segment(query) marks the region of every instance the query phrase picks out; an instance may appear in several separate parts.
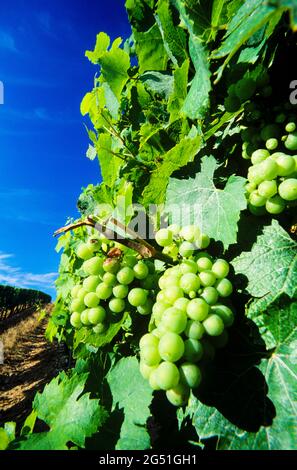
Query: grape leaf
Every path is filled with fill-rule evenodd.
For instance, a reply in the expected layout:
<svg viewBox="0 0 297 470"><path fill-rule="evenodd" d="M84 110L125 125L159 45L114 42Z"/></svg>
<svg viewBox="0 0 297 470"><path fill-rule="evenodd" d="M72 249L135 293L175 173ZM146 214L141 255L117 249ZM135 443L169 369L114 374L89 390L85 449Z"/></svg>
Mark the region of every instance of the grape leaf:
<svg viewBox="0 0 297 470"><path fill-rule="evenodd" d="M146 427L146 422L150 415L150 411L149 407L151 403L153 392L148 383L141 375L139 369L139 363L135 357L127 357L121 359L110 371L107 378L111 391L113 399L113 409L117 405L124 410L125 417L121 429L120 439L117 441L116 450L137 450L148 449L150 446L150 437Z"/></svg>
<svg viewBox="0 0 297 470"><path fill-rule="evenodd" d="M195 68L196 73L191 85L190 89L183 106L182 111L188 117L192 119L202 119L205 115L209 106L209 94L211 90L211 83L210 78L211 74L209 68L207 51L199 38L191 36L189 42L189 49L191 58Z"/></svg>
<svg viewBox="0 0 297 470"><path fill-rule="evenodd" d="M64 373L61 374L46 385L42 393L37 393L33 403L33 408L36 412L39 419L43 420L50 428L49 432L35 433L29 435L15 444L19 450L60 450L67 449L67 443L71 442L83 448L85 443L85 439L95 433L99 427L103 424L107 417L105 410L99 405L99 401L94 399L90 399L90 393L83 393L88 374L84 374L80 375L74 374L70 378Z"/></svg>
<svg viewBox="0 0 297 470"><path fill-rule="evenodd" d="M173 85L174 81L172 75L166 74L159 72L146 72L140 76L140 80L154 93L156 93L162 97L168 100L168 96L172 93L173 89Z"/></svg>
<svg viewBox="0 0 297 470"><path fill-rule="evenodd" d="M248 307L248 313L252 315L254 312L263 311L279 297L283 294L287 294L291 299L297 292L297 243L293 241L283 228L279 224L276 220L273 220L271 225L264 228L263 234L258 237L250 252L244 252L232 261L235 273L246 278L248 282L246 289L249 294L256 298Z"/></svg>
<svg viewBox="0 0 297 470"><path fill-rule="evenodd" d="M275 416L272 422L261 425L257 431L247 432L239 428L226 419L216 408L206 406L194 398L190 404L188 412L192 415L193 423L200 438L203 439L215 436L219 436L218 449L239 450L292 450L296 449L297 429L297 395L296 391L297 365L296 347L297 343L297 302L284 304L283 302L269 308L267 312L261 314L254 320L262 326L262 332L269 348L274 347L266 357L262 359L258 367L265 378L268 389L268 396L275 406ZM249 398L252 399L252 393ZM263 395L265 391L263 387Z"/></svg>
<svg viewBox="0 0 297 470"><path fill-rule="evenodd" d="M176 120L180 119L181 109L183 105L187 95L188 74L189 66L189 59L186 59L183 64L174 71L173 76L174 82L172 94L169 97L167 108L170 114L170 123Z"/></svg>
<svg viewBox="0 0 297 470"><path fill-rule="evenodd" d="M144 205L151 204L161 204L165 201L166 190L170 175L175 171L185 165L189 162L193 161L201 145L201 136L197 136L193 138L187 137L183 139L174 147L162 156L162 163L158 165L157 169L153 171L149 183L144 190L143 195L143 201Z"/></svg>
<svg viewBox="0 0 297 470"><path fill-rule="evenodd" d="M211 28L212 4L209 0L199 0L199 2L196 0L172 0L173 4L178 9L183 23L186 27L191 35L197 36L206 39L208 39Z"/></svg>
<svg viewBox="0 0 297 470"><path fill-rule="evenodd" d="M136 51L138 57L139 69L139 73L141 74L147 71L165 71L167 66L168 56L164 46L163 40L159 29L156 23L147 31L143 32L133 31L134 35Z"/></svg>
<svg viewBox="0 0 297 470"><path fill-rule="evenodd" d="M180 27L176 27L173 22L172 15L169 4L169 0L159 0L157 9L155 17L163 39L164 45L168 55L172 61L175 65L182 64L187 57L187 47L186 34Z"/></svg>
<svg viewBox="0 0 297 470"><path fill-rule="evenodd" d="M223 243L225 249L231 244L236 242L237 225L241 211L246 208L246 202L244 186L245 182L244 178L235 176L231 176L228 180L224 189L217 189L213 181L214 172L219 167L213 156L202 157L201 170L195 177L181 180L176 178L171 178L168 186L165 211L173 215L173 219L182 215L182 219L178 223L194 223L200 226L202 231L212 238Z"/></svg>
<svg viewBox="0 0 297 470"><path fill-rule="evenodd" d="M96 143L96 149L100 165L103 181L107 186L112 187L118 176L118 172L120 167L122 163L121 159L113 154L114 148L113 149L114 144L113 137L109 134L104 133L100 134Z"/></svg>

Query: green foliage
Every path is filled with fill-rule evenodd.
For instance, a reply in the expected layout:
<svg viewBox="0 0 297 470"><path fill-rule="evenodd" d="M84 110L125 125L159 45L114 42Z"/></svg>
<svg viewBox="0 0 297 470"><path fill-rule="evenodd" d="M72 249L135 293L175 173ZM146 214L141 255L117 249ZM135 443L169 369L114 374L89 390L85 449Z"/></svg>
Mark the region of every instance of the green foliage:
<svg viewBox="0 0 297 470"><path fill-rule="evenodd" d="M16 448L22 450L59 450L68 449L67 443L75 444L83 448L85 444L85 439L95 433L104 422L107 416L104 408L100 406L98 400L91 399L88 393L83 393L88 374L84 374L78 375L74 373L70 378L65 373L61 373L57 378L53 379L51 383L46 386L42 394L37 394L33 403L33 408L38 418L44 421L50 428L48 432L36 433L30 434L16 443Z"/></svg>
<svg viewBox="0 0 297 470"><path fill-rule="evenodd" d="M122 358L113 368L112 368L107 377L113 400L113 409L117 406L124 411L124 420L121 428L120 437L116 445L116 450L138 450L150 448L150 437L146 425L147 420L151 414L149 409L152 399L152 390L140 374L139 369L139 363L135 357Z"/></svg>
<svg viewBox="0 0 297 470"><path fill-rule="evenodd" d="M280 136L284 135L286 123L296 121L296 110L288 105L287 84L280 84L276 94L272 88L280 64L293 62L296 46L290 30L296 30L296 7L294 1L230 0L126 0L126 7L132 30L132 36L125 42L119 37L112 42L106 33L99 33L93 50L85 54L94 66L94 85L81 102L81 112L87 121L87 131L90 141L86 157L100 164L99 184L84 188L77 203L83 220L90 216L121 234L108 220L112 217L129 226L138 210L131 204L140 203L146 221L152 215L147 209L154 204L158 205L153 220L155 230L170 216L170 221L185 224L199 225L202 232L211 238L210 251L213 256L231 260L230 278L235 288L229 303L236 315L234 325L230 328L228 346L223 348L210 360L211 346L204 343L205 353L201 364L203 380L186 407L176 410L181 430L185 421L198 436L192 438L208 448L210 438L216 438L218 449L293 449L296 444L296 395L293 382L296 378L297 246L295 239L296 207L290 203L285 214L262 216L261 206L255 215L247 214L246 176L247 166L241 155L248 159L254 150L266 146L260 131L266 125L278 122ZM163 406L139 373L139 340L154 322L125 308L120 315L112 315L107 307L107 329L99 333L92 325L75 330L70 324L72 289L86 278L82 260L77 255L78 245L100 237L95 229L80 227L60 237L56 251L62 251L57 288L57 299L47 331L47 339L65 341L77 362L75 369L54 379L35 399L32 410L17 440L8 425L0 430L0 448L65 449L74 446L96 449L147 449L155 445L148 421L156 423L158 434L172 431L158 425L159 414L166 412L166 422L174 423L175 411L169 416ZM169 270L163 254L170 255L177 261L181 258L165 237L164 253L156 253L164 262L155 261L156 271L149 280L155 287L144 287L155 297L160 290L157 286L161 271ZM101 238L99 251L104 259L115 256L121 245L112 245L113 253L105 238ZM237 94L242 78L252 82L253 93ZM49 426L49 432L34 432L37 416ZM181 437L172 446L188 445ZM125 256L135 252L123 247Z"/></svg>

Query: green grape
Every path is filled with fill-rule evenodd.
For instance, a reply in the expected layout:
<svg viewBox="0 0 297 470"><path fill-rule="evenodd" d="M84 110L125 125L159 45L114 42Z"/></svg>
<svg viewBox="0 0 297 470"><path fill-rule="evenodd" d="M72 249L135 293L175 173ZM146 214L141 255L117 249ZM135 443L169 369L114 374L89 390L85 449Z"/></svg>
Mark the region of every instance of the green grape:
<svg viewBox="0 0 297 470"><path fill-rule="evenodd" d="M188 295L190 299L193 299L197 297L197 292L195 291L190 291Z"/></svg>
<svg viewBox="0 0 297 470"><path fill-rule="evenodd" d="M210 243L210 238L205 234L200 234L202 235L198 238L200 239L196 241L196 244L199 249L204 249L208 247Z"/></svg>
<svg viewBox="0 0 297 470"><path fill-rule="evenodd" d="M207 258L211 260L209 261L212 261L212 257L208 254L210 253L205 252L201 251L203 252L199 252L196 257L196 261L198 264L198 260L201 258Z"/></svg>
<svg viewBox="0 0 297 470"><path fill-rule="evenodd" d="M155 238L156 241L159 246L165 247L172 244L173 238L172 232L170 230L163 228L165 229L161 229L156 233Z"/></svg>
<svg viewBox="0 0 297 470"><path fill-rule="evenodd" d="M143 262L138 262L134 267L133 269L135 278L141 280L145 279L148 275L149 274L149 270L145 263Z"/></svg>
<svg viewBox="0 0 297 470"><path fill-rule="evenodd" d="M170 286L172 287L167 287L164 291L164 297L165 301L173 305L176 300L184 296L184 292L183 291L180 287L176 286Z"/></svg>
<svg viewBox="0 0 297 470"><path fill-rule="evenodd" d="M281 196L277 195L275 195L275 196L267 200L266 205L266 210L271 214L275 214L273 215L280 214L285 209L286 205L285 201L283 200Z"/></svg>
<svg viewBox="0 0 297 470"><path fill-rule="evenodd" d="M201 381L201 372L198 366L189 362L185 362L179 367L180 377L181 382L188 386L188 387L193 389L198 387Z"/></svg>
<svg viewBox="0 0 297 470"><path fill-rule="evenodd" d="M87 307L92 308L97 307L99 303L100 300L97 294L92 292L85 295L84 302Z"/></svg>
<svg viewBox="0 0 297 470"><path fill-rule="evenodd" d="M225 278L228 275L229 271L229 266L228 262L223 259L217 259L213 265L211 269L212 269L212 271L216 277L216 278L221 279Z"/></svg>
<svg viewBox="0 0 297 470"><path fill-rule="evenodd" d="M291 178L289 178L282 182L279 186L278 190L280 195L284 200L289 201L293 201L297 199L297 179Z"/></svg>
<svg viewBox="0 0 297 470"><path fill-rule="evenodd" d="M156 326L158 326L158 325L161 320L162 316L165 311L166 310L171 307L171 304L163 302L156 302L152 308L153 316Z"/></svg>
<svg viewBox="0 0 297 470"><path fill-rule="evenodd" d="M283 113L281 113L277 115L275 119L275 122L278 123L284 123L286 119L286 115Z"/></svg>
<svg viewBox="0 0 297 470"><path fill-rule="evenodd" d="M207 257L202 257L198 259L196 263L198 268L199 273L200 272L204 271L208 271L212 269L212 264L213 264L211 260Z"/></svg>
<svg viewBox="0 0 297 470"><path fill-rule="evenodd" d="M258 186L254 183L247 183L245 187L246 191L249 193L253 192L257 187Z"/></svg>
<svg viewBox="0 0 297 470"><path fill-rule="evenodd" d="M103 275L102 280L106 285L113 287L117 284L117 280L116 275L112 273L107 272Z"/></svg>
<svg viewBox="0 0 297 470"><path fill-rule="evenodd" d="M96 293L99 299L106 300L111 297L113 289L112 286L108 285L103 282L98 285L96 289Z"/></svg>
<svg viewBox="0 0 297 470"><path fill-rule="evenodd" d="M178 334L171 332L166 332L160 339L158 350L161 357L164 361L176 362L181 358L184 352L184 343L182 339Z"/></svg>
<svg viewBox="0 0 297 470"><path fill-rule="evenodd" d="M174 259L177 258L179 251L178 246L176 244L172 244L163 248L162 252L167 255Z"/></svg>
<svg viewBox="0 0 297 470"><path fill-rule="evenodd" d="M88 292L94 292L100 281L100 280L99 276L90 276L83 280L83 288Z"/></svg>
<svg viewBox="0 0 297 470"><path fill-rule="evenodd" d="M72 298L76 298L81 288L81 285L75 285L71 290L71 296Z"/></svg>
<svg viewBox="0 0 297 470"><path fill-rule="evenodd" d="M187 337L191 339L195 339L197 340L201 339L204 334L205 330L202 323L198 321L190 320L188 320L186 328L184 332Z"/></svg>
<svg viewBox="0 0 297 470"><path fill-rule="evenodd" d="M265 145L268 150L275 150L278 146L278 140L274 138L271 138L267 140Z"/></svg>
<svg viewBox="0 0 297 470"><path fill-rule="evenodd" d="M120 264L119 260L114 258L108 258L104 261L103 266L103 270L108 273L116 274L119 270L121 265Z"/></svg>
<svg viewBox="0 0 297 470"><path fill-rule="evenodd" d="M198 290L200 286L200 282L199 278L196 274L192 273L185 273L181 278L179 284L180 288L186 293L189 294L189 292Z"/></svg>
<svg viewBox="0 0 297 470"><path fill-rule="evenodd" d="M151 333L146 333L140 340L139 345L140 349L141 349L147 346L151 346L158 347L159 341L159 339Z"/></svg>
<svg viewBox="0 0 297 470"><path fill-rule="evenodd" d="M203 354L203 347L201 342L195 339L189 338L184 342L184 353L183 357L184 357L186 361L193 363L197 362L202 358Z"/></svg>
<svg viewBox="0 0 297 470"><path fill-rule="evenodd" d="M211 336L218 336L222 334L224 329L224 325L223 321L219 315L215 314L211 314L204 320L203 325L207 334Z"/></svg>
<svg viewBox="0 0 297 470"><path fill-rule="evenodd" d="M140 372L143 378L147 380L149 380L151 374L153 370L155 370L157 366L149 366L142 362L140 362Z"/></svg>
<svg viewBox="0 0 297 470"><path fill-rule="evenodd" d="M159 387L163 390L168 390L173 388L177 386L179 382L180 378L179 370L178 369L176 365L169 361L165 361L160 364L156 370L156 380Z"/></svg>
<svg viewBox="0 0 297 470"><path fill-rule="evenodd" d="M103 274L103 259L100 258L96 256L89 259L83 263L83 268L87 275L98 275Z"/></svg>
<svg viewBox="0 0 297 470"><path fill-rule="evenodd" d="M185 298L186 297L184 297L177 299L174 303L174 307L184 312L186 312L188 304L189 304L190 300Z"/></svg>
<svg viewBox="0 0 297 470"><path fill-rule="evenodd" d="M162 277L162 281L160 280L159 284L160 288L165 289L168 287L174 286L179 287L180 277L172 274L164 277Z"/></svg>
<svg viewBox="0 0 297 470"><path fill-rule="evenodd" d="M232 97L236 97L236 84L232 83L234 84L231 84L228 88L228 95Z"/></svg>
<svg viewBox="0 0 297 470"><path fill-rule="evenodd" d="M135 256L133 255L126 255L123 260L122 262L122 266L124 267L128 267L132 269L133 269L136 264L137 264L137 260Z"/></svg>
<svg viewBox="0 0 297 470"><path fill-rule="evenodd" d="M261 216L265 214L266 214L266 210L264 206L260 207L253 206L252 204L248 204L248 208L251 213L256 216Z"/></svg>
<svg viewBox="0 0 297 470"><path fill-rule="evenodd" d="M80 287L82 288L78 291L77 295L77 299L81 300L82 301L83 301L85 296L88 293L84 288Z"/></svg>
<svg viewBox="0 0 297 470"><path fill-rule="evenodd" d="M84 302L83 299L75 298L77 299L72 300L71 304L70 305L70 311L72 312L76 312L81 313L85 308Z"/></svg>
<svg viewBox="0 0 297 470"><path fill-rule="evenodd" d="M174 307L171 307L164 312L161 322L163 327L167 330L177 334L181 334L185 329L187 324L187 317L186 313Z"/></svg>
<svg viewBox="0 0 297 470"><path fill-rule="evenodd" d="M261 170L260 165L260 163L259 163L249 168L247 177L249 182L254 184L257 185L262 181L264 180Z"/></svg>
<svg viewBox="0 0 297 470"><path fill-rule="evenodd" d="M153 290L157 287L158 283L157 278L155 275L148 275L148 277L140 282L140 286L144 289L149 290Z"/></svg>
<svg viewBox="0 0 297 470"><path fill-rule="evenodd" d="M260 207L265 206L266 202L266 198L260 195L257 189L249 195L249 203L255 207Z"/></svg>
<svg viewBox="0 0 297 470"><path fill-rule="evenodd" d="M216 303L219 295L216 289L217 288L210 286L212 287L205 287L203 290L203 291L200 296L203 299L208 303L206 304L212 305Z"/></svg>
<svg viewBox="0 0 297 470"><path fill-rule="evenodd" d="M128 285L132 283L134 279L134 270L128 267L123 267L117 274L117 279L120 284Z"/></svg>
<svg viewBox="0 0 297 470"><path fill-rule="evenodd" d="M266 125L261 131L260 135L262 140L266 141L271 138L279 138L280 136L280 129L278 125L276 124L268 124L270 125Z"/></svg>
<svg viewBox="0 0 297 470"><path fill-rule="evenodd" d="M187 258L191 256L192 256L193 252L194 252L194 248L193 244L187 241L183 241L185 242L182 242L179 248L179 254L183 257Z"/></svg>
<svg viewBox="0 0 297 470"><path fill-rule="evenodd" d="M81 243L78 247L76 253L78 257L84 260L87 260L93 256L93 252L86 243Z"/></svg>
<svg viewBox="0 0 297 470"><path fill-rule="evenodd" d="M122 299L116 298L112 298L109 302L108 306L109 306L110 311L114 313L121 313L125 308L125 301Z"/></svg>
<svg viewBox="0 0 297 470"><path fill-rule="evenodd" d="M258 194L263 197L267 199L268 199L272 197L277 193L277 184L275 180L271 180L273 181L264 181L259 184L258 190Z"/></svg>
<svg viewBox="0 0 297 470"><path fill-rule="evenodd" d="M184 227L180 230L180 237L187 241L192 243L200 237L200 230L197 226L193 225L189 225Z"/></svg>
<svg viewBox="0 0 297 470"><path fill-rule="evenodd" d="M157 382L157 369L155 366L154 370L152 370L149 377L149 381L150 387L154 390L160 390L160 388Z"/></svg>
<svg viewBox="0 0 297 470"><path fill-rule="evenodd" d="M259 149L255 151L254 151L251 156L251 160L253 164L254 165L259 163L263 161L270 156L270 154L268 150L264 149Z"/></svg>
<svg viewBox="0 0 297 470"><path fill-rule="evenodd" d="M181 229L181 227L179 225L175 224L170 224L172 225L168 226L168 230L175 236L178 236Z"/></svg>
<svg viewBox="0 0 297 470"><path fill-rule="evenodd" d="M230 327L233 324L234 320L234 314L232 310L227 306L223 304L216 304L211 307L211 313L213 313L217 315L221 318L223 322L226 327Z"/></svg>
<svg viewBox="0 0 297 470"><path fill-rule="evenodd" d="M187 310L187 314L190 319L197 321L202 321L207 317L209 310L209 306L205 300L201 298L196 298L198 299L193 299L188 303Z"/></svg>
<svg viewBox="0 0 297 470"><path fill-rule="evenodd" d="M161 338L164 334L168 332L168 330L163 326L162 321L161 321L156 329L156 331L157 337Z"/></svg>
<svg viewBox="0 0 297 470"><path fill-rule="evenodd" d="M253 79L248 78L244 78L240 80L239 80L235 86L235 91L236 95L240 100L241 101L245 101L251 98L253 95L256 89L256 84Z"/></svg>
<svg viewBox="0 0 297 470"><path fill-rule="evenodd" d="M120 284L114 286L112 292L114 297L117 298L123 299L127 297L129 290L128 286Z"/></svg>
<svg viewBox="0 0 297 470"><path fill-rule="evenodd" d="M169 402L174 406L180 407L186 405L188 401L189 397L189 390L187 386L185 384L179 383L177 386L166 391L166 396Z"/></svg>
<svg viewBox="0 0 297 470"><path fill-rule="evenodd" d="M227 279L226 278L219 280L216 284L216 289L220 297L227 297L231 295L233 291L233 287L231 282Z"/></svg>
<svg viewBox="0 0 297 470"><path fill-rule="evenodd" d="M185 260L181 263L180 268L180 270L181 274L185 274L189 273L196 274L197 272L197 265L195 261L191 260Z"/></svg>
<svg viewBox="0 0 297 470"><path fill-rule="evenodd" d="M153 301L151 299L147 299L147 300L146 304L138 306L137 309L138 313L140 313L142 315L148 315L152 313Z"/></svg>
<svg viewBox="0 0 297 470"><path fill-rule="evenodd" d="M289 134L284 143L285 147L290 150L292 151L296 151L297 149L297 132L294 132Z"/></svg>
<svg viewBox="0 0 297 470"><path fill-rule="evenodd" d="M216 281L216 277L214 273L211 271L204 271L199 274L199 278L202 286L205 287L210 287L214 285Z"/></svg>
<svg viewBox="0 0 297 470"><path fill-rule="evenodd" d="M291 133L293 133L296 129L296 124L293 122L289 122L285 127L286 132Z"/></svg>
<svg viewBox="0 0 297 470"><path fill-rule="evenodd" d="M96 325L103 322L106 316L106 312L104 308L101 306L97 306L99 307L91 308L88 312L88 317L89 321L92 325Z"/></svg>
<svg viewBox="0 0 297 470"><path fill-rule="evenodd" d="M128 301L132 306L137 307L145 304L147 301L148 292L145 290L141 288L134 288L129 292L128 297Z"/></svg>
<svg viewBox="0 0 297 470"><path fill-rule="evenodd" d="M154 345L148 345L143 347L142 347L140 351L140 357L142 362L149 366L154 366L159 364L161 360L160 353L159 355L158 347Z"/></svg>
<svg viewBox="0 0 297 470"><path fill-rule="evenodd" d="M107 329L107 325L103 323L98 323L97 325L93 326L92 331L93 329L93 332L97 334L101 334Z"/></svg>
<svg viewBox="0 0 297 470"><path fill-rule="evenodd" d="M79 329L82 325L81 320L81 314L78 312L74 312L71 314L70 321L71 325L75 328Z"/></svg>
<svg viewBox="0 0 297 470"><path fill-rule="evenodd" d="M81 314L80 317L81 323L86 326L90 326L91 324L89 320L89 315L88 317L89 311L89 309L85 309Z"/></svg>
<svg viewBox="0 0 297 470"><path fill-rule="evenodd" d="M277 157L276 162L278 166L278 176L288 176L292 174L295 170L295 161L293 157L289 155L283 154L282 154Z"/></svg>
<svg viewBox="0 0 297 470"><path fill-rule="evenodd" d="M167 302L165 298L164 291L159 291L156 297L156 301L159 302L166 303L170 303L168 302ZM171 306L171 303L170 304Z"/></svg>
<svg viewBox="0 0 297 470"><path fill-rule="evenodd" d="M226 111L232 113L233 113L239 110L241 105L240 101L237 97L233 96L227 96L224 101L224 106Z"/></svg>
<svg viewBox="0 0 297 470"><path fill-rule="evenodd" d="M267 180L271 180L275 179L278 174L278 165L273 159L269 158L259 164L259 169L262 173L261 177L261 181Z"/></svg>

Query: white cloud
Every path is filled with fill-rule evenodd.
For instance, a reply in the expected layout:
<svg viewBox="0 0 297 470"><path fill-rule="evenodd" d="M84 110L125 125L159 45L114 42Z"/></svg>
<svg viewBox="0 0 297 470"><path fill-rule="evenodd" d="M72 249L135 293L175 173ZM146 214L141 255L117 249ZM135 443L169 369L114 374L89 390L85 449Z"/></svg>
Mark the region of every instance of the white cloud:
<svg viewBox="0 0 297 470"><path fill-rule="evenodd" d="M25 288L48 289L54 288L54 281L57 277L57 273L46 273L40 274L23 272L21 268L12 266L10 262L14 255L6 253L0 252L0 284L5 284Z"/></svg>

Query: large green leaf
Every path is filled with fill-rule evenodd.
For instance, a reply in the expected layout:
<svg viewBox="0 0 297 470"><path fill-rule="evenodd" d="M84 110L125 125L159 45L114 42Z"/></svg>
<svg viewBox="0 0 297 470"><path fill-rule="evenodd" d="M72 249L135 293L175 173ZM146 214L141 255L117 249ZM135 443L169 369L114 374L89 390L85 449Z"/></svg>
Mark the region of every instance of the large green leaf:
<svg viewBox="0 0 297 470"><path fill-rule="evenodd" d="M146 422L150 415L150 411L149 407L151 403L153 392L148 383L141 375L139 371L139 363L135 357L127 357L120 360L112 369L108 375L107 378L111 391L113 399L113 409L117 406L124 411L124 420L121 429L120 439L117 441L116 450L137 450L148 449L150 446L150 437L146 427Z"/></svg>
<svg viewBox="0 0 297 470"><path fill-rule="evenodd" d="M169 98L168 102L168 106L167 108L170 114L170 123L176 120L180 119L181 111L185 100L187 96L188 73L189 67L189 59L186 59L183 64L174 71L173 76L174 81L173 90Z"/></svg>
<svg viewBox="0 0 297 470"><path fill-rule="evenodd" d="M175 65L180 64L187 58L187 47L186 34L180 27L176 27L173 22L172 15L169 4L169 0L159 0L157 8L155 17L163 39L165 48L169 57Z"/></svg>
<svg viewBox="0 0 297 470"><path fill-rule="evenodd" d="M162 157L162 162L158 165L157 169L153 171L149 183L144 190L143 195L143 201L144 205L153 204L161 204L165 201L166 190L169 180L170 175L175 171L185 165L189 162L193 161L201 145L201 136L197 136L193 138L187 137L183 139L174 147L164 155Z"/></svg>
<svg viewBox="0 0 297 470"><path fill-rule="evenodd" d="M88 374L78 375L74 373L70 379L64 372L47 384L42 393L38 393L34 399L33 408L36 412L39 419L43 420L51 429L47 432L29 434L26 438L21 440L15 444L18 449L23 450L60 450L67 449L67 443L72 442L80 447L84 447L86 437L89 437L97 431L107 418L105 410L99 405L99 401L94 399L90 399L90 393L83 393Z"/></svg>
<svg viewBox="0 0 297 470"><path fill-rule="evenodd" d="M217 189L213 181L214 173L219 166L213 156L209 157L203 157L201 167L201 171L192 178L184 179L171 178L168 186L166 202L166 210L173 215L173 219L182 215L182 219L175 222L180 223L194 223L200 226L202 231L212 238L223 243L225 249L231 244L236 242L237 226L241 211L246 208L246 202L244 186L245 182L244 178L235 176L231 176L228 180L224 189Z"/></svg>
<svg viewBox="0 0 297 470"><path fill-rule="evenodd" d="M211 83L210 79L211 75L209 68L208 58L208 54L206 49L199 38L191 36L189 43L189 49L191 58L195 68L196 73L191 85L190 89L183 106L182 111L188 117L192 119L202 119L206 114L209 104L209 94L211 90Z"/></svg>
<svg viewBox="0 0 297 470"><path fill-rule="evenodd" d="M192 399L188 412L192 415L193 422L200 439L218 436L218 449L243 450L295 450L297 435L297 395L296 390L297 368L297 356L296 352L297 338L297 303L287 303L283 302L268 309L268 311L255 317L255 321L260 325L263 335L270 350L266 358L262 358L258 368L266 382L261 388L257 388L257 384L251 384L251 379L245 384L250 387L254 386L254 392L246 396L246 402L242 403L239 411L239 403L234 402L233 405L238 407L238 411L253 414L259 406L258 414L265 412L266 402L265 396L268 389L268 397L272 402L275 408L274 413L255 430L249 429L248 432L232 423L215 407L209 407L200 402L196 398ZM238 387L240 394L240 383L248 373L248 369L237 376L229 376L232 380L225 392L227 396L234 387ZM253 406L255 393L262 393L263 400L259 399ZM246 394L243 388L241 393Z"/></svg>
<svg viewBox="0 0 297 470"><path fill-rule="evenodd" d="M164 46L163 40L159 29L157 24L154 24L148 31L142 32L134 31L134 35L136 51L138 58L139 68L139 72L143 73L147 71L162 71L166 70L168 60L168 56Z"/></svg>
<svg viewBox="0 0 297 470"><path fill-rule="evenodd" d="M258 237L250 252L244 252L239 256L233 260L232 264L236 274L240 276L245 284L247 280L246 290L251 296L256 298L248 307L248 311L251 315L259 311L263 311L282 294L286 294L292 298L297 292L297 245L275 219L271 225L264 228L263 234Z"/></svg>
<svg viewBox="0 0 297 470"><path fill-rule="evenodd" d="M113 154L114 148L114 139L110 134L106 133L100 134L96 143L96 150L98 155L102 177L104 182L107 186L112 187L116 180L118 176L118 172L122 162L121 158Z"/></svg>

